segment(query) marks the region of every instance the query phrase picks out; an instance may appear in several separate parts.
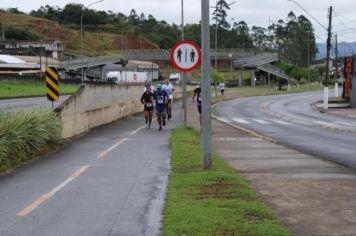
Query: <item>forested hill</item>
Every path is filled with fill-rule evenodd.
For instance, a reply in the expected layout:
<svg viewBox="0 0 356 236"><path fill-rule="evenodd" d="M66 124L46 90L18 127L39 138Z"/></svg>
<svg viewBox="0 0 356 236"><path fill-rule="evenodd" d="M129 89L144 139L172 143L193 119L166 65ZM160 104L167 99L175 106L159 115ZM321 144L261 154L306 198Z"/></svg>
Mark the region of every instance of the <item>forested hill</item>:
<svg viewBox="0 0 356 236"><path fill-rule="evenodd" d="M267 28L256 26L249 27L245 21L241 20L237 22L228 22L230 10L225 0L218 0L216 9L213 13L213 19L211 27L211 48L215 47L214 43L215 27L218 32L218 48L253 48L263 51L278 51L281 61L307 67L308 55L314 60L317 52L313 27L310 21L303 15L297 16L293 12L289 13L286 20L278 20ZM170 24L163 20L158 20L152 15L145 13L137 13L134 9L127 15L110 11L97 11L93 9L86 9L83 20L85 31L84 43L88 54L111 54L126 48L147 48L158 47L164 49L170 48L181 39L181 27L176 24ZM83 4L70 3L61 8L47 5L24 14L14 7L1 12L0 20L5 26L5 32L7 39L58 38L64 42L67 49L79 51L80 45L80 19L83 12ZM201 40L201 27L199 23L185 24L185 38L200 44ZM39 18L47 20L48 24L38 23ZM307 42L309 36L309 54ZM51 23L55 22L55 28Z"/></svg>
<svg viewBox="0 0 356 236"><path fill-rule="evenodd" d="M342 42L338 44L338 56L341 57L350 56L356 53L356 42ZM318 50L317 59L322 59L326 57L326 44L324 43L319 43L317 44ZM332 52L331 50L332 55L334 55L335 48L333 46ZM334 46L336 45L332 45Z"/></svg>

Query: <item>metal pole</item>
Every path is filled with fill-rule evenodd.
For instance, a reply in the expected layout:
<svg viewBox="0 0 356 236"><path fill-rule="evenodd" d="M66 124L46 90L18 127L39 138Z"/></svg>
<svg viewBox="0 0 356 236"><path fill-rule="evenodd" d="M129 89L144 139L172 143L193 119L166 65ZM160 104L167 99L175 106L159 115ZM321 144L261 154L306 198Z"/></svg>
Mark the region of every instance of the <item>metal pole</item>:
<svg viewBox="0 0 356 236"><path fill-rule="evenodd" d="M215 55L214 59L215 67L215 71L218 72L217 59L217 55L218 39L218 20L216 16L216 20L215 35ZM217 97L217 87L215 79L214 81L214 89L215 97ZM218 0L216 0L216 4L215 11L217 11L217 8Z"/></svg>
<svg viewBox="0 0 356 236"><path fill-rule="evenodd" d="M103 2L105 0L97 0L99 1L95 1L91 3L85 7L84 7L81 17L81 22L80 20L81 28L81 57L82 71L82 75L81 82L83 86L84 83L84 61L83 56L84 58L83 41L83 18L86 8L88 8L93 5L97 3Z"/></svg>
<svg viewBox="0 0 356 236"><path fill-rule="evenodd" d="M183 109L183 122L184 126L187 126L187 94L186 81L187 75L186 77L186 72L183 72L182 75L183 78L182 79L183 97L182 105ZM185 37L184 32L184 0L181 0L181 33L182 39L183 41Z"/></svg>
<svg viewBox="0 0 356 236"><path fill-rule="evenodd" d="M85 8L84 7L81 17L81 57L82 71L81 82L82 86L84 83L84 61L83 56L84 58L83 45L83 17L85 12Z"/></svg>
<svg viewBox="0 0 356 236"><path fill-rule="evenodd" d="M309 39L309 37L310 31L308 31L308 90L310 86L310 53L309 51L310 47L309 42L310 44Z"/></svg>
<svg viewBox="0 0 356 236"><path fill-rule="evenodd" d="M212 154L211 141L211 119L210 115L211 111L211 98L210 85L211 81L210 66L210 34L209 11L209 0L201 0L202 7L202 17L201 22L202 30L201 28L202 50L202 62L201 71L202 77L201 81L202 87L202 124L202 153L203 165L204 169L210 169L212 165L211 154Z"/></svg>
<svg viewBox="0 0 356 236"><path fill-rule="evenodd" d="M40 76L41 80L43 75L42 74L42 40L40 40Z"/></svg>

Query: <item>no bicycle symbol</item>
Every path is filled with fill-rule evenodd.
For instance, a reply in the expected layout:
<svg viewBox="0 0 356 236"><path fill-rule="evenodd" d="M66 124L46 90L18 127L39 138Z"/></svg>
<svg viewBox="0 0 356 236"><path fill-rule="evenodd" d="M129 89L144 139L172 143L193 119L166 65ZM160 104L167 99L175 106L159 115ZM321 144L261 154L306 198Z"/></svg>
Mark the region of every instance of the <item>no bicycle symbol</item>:
<svg viewBox="0 0 356 236"><path fill-rule="evenodd" d="M191 71L195 69L200 66L201 60L201 51L198 45L191 41L185 40L178 43L173 47L171 52L170 57L172 63L178 71L179 70L185 72Z"/></svg>

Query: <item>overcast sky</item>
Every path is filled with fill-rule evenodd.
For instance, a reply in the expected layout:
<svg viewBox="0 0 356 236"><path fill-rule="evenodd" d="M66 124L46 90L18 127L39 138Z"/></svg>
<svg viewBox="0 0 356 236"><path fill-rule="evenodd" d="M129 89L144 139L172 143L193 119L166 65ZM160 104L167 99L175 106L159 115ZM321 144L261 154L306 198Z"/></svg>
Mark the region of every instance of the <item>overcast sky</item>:
<svg viewBox="0 0 356 236"><path fill-rule="evenodd" d="M284 0L237 0L228 13L228 19L231 23L232 18L236 21L245 20L249 26L255 25L267 27L269 23L281 19L286 19L287 15L290 11L294 11L298 15L303 14L311 20L318 35L317 42L326 42L326 30L313 20L299 7L295 3ZM308 11L322 24L327 27L327 9L332 5L335 9L334 13L333 32L338 32L339 37L339 41L356 41L356 7L355 0L295 0ZM105 1L92 6L93 9L117 12L121 12L125 14L129 14L131 9L135 9L138 14L142 12L146 15L151 14L158 20L164 20L170 23L175 23L180 24L180 8L181 0L103 0ZM23 11L28 12L34 9L38 9L42 5L47 5L63 7L68 3L73 2L87 5L95 1L95 0L32 0L0 0L0 7L5 8L16 7ZM184 0L185 6L185 23L198 23L201 17L201 0ZM215 5L215 0L210 0L210 5Z"/></svg>

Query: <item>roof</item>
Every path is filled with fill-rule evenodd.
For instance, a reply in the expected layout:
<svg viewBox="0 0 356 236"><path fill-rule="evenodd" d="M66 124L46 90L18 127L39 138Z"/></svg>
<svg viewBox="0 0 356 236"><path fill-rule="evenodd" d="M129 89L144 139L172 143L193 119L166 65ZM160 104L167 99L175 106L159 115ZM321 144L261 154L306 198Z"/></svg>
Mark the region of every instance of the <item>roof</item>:
<svg viewBox="0 0 356 236"><path fill-rule="evenodd" d="M14 56L4 54L0 54L0 63L11 64L15 64L26 63L25 61L21 60Z"/></svg>

